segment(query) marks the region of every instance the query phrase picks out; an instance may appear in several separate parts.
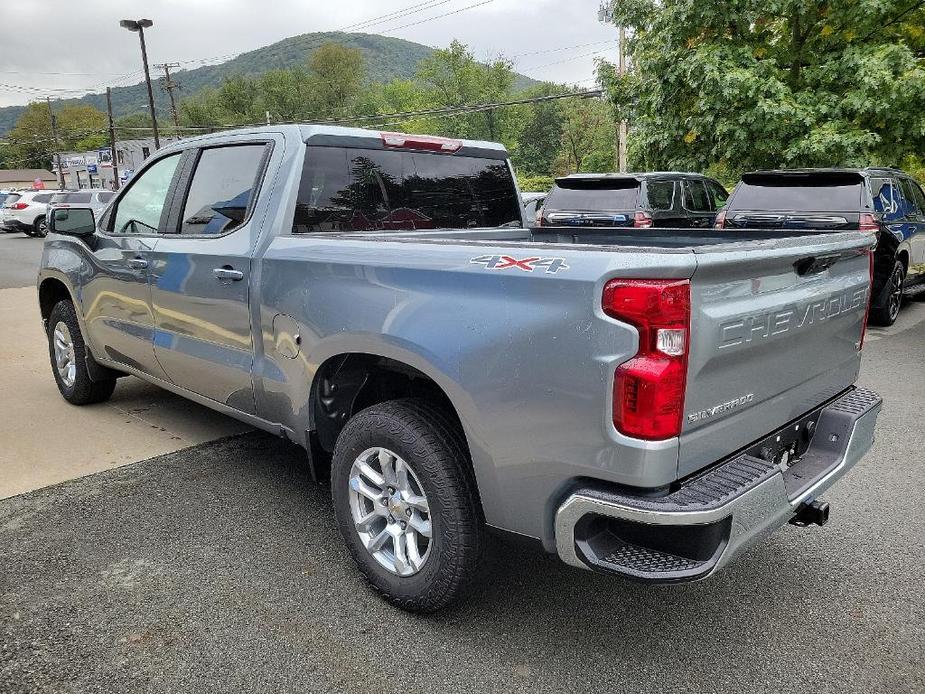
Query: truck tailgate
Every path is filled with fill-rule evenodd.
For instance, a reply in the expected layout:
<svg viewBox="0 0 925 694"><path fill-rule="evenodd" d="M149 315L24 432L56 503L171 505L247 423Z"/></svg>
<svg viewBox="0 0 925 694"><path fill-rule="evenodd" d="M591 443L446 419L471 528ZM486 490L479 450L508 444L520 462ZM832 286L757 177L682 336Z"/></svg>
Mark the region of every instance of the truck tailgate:
<svg viewBox="0 0 925 694"><path fill-rule="evenodd" d="M859 233L837 233L744 244L739 250L732 246L696 249L698 264L691 283L691 338L684 417L679 453L679 477L686 476L748 445L850 387L856 380L860 363L859 347L869 294L870 270L868 251L875 241L872 235Z"/></svg>

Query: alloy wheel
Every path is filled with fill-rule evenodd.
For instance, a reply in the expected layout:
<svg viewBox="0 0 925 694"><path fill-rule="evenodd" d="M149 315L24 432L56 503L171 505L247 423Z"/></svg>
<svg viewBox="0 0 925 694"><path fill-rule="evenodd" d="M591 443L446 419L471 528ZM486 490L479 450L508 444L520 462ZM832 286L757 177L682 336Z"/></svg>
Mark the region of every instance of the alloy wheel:
<svg viewBox="0 0 925 694"><path fill-rule="evenodd" d="M65 387L69 388L73 386L76 380L76 371L77 365L73 340L69 328L62 320L55 325L53 332L53 347L56 367L61 380Z"/></svg>
<svg viewBox="0 0 925 694"><path fill-rule="evenodd" d="M898 315L901 306L904 280L904 269L900 266L895 269L890 281L889 314L891 320L895 320Z"/></svg>
<svg viewBox="0 0 925 694"><path fill-rule="evenodd" d="M350 508L355 529L364 547L381 566L393 574L403 577L412 576L420 571L428 559L433 544L431 518L429 504L420 481L411 466L399 456L386 448L377 447L366 450L357 457L351 468L349 479Z"/></svg>

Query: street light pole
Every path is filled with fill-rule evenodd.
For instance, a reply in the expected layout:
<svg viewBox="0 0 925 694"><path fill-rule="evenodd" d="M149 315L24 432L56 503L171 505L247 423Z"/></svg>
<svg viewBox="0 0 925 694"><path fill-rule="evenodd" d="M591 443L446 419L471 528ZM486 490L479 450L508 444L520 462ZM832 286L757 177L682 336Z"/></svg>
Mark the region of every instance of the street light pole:
<svg viewBox="0 0 925 694"><path fill-rule="evenodd" d="M142 19L138 20L120 20L120 26L139 34L147 92L151 117L155 149L159 149L159 136L151 81L148 64L144 34L144 28L153 26L153 21L149 19Z"/></svg>

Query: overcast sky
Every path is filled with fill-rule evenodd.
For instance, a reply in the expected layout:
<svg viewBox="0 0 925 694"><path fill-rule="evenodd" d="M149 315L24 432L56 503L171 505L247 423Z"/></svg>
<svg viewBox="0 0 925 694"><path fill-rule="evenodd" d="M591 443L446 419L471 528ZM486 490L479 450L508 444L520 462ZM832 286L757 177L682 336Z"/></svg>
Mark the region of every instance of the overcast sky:
<svg viewBox="0 0 925 694"><path fill-rule="evenodd" d="M290 36L317 31L348 30L393 36L435 47L445 47L455 38L469 45L479 59L502 54L515 60L515 69L534 78L592 85L595 57L616 58L616 28L597 22L598 0L382 0L77 0L5 0L0 25L0 105L22 104L47 96L80 96L79 89L134 84L142 78L137 36L117 26L119 19L146 17L155 22L146 35L150 63L184 62L184 67L195 68L205 59L234 54L264 46ZM404 26L481 3L461 12L410 26ZM351 26L375 18L376 22L355 29ZM391 12L408 15L377 20Z"/></svg>

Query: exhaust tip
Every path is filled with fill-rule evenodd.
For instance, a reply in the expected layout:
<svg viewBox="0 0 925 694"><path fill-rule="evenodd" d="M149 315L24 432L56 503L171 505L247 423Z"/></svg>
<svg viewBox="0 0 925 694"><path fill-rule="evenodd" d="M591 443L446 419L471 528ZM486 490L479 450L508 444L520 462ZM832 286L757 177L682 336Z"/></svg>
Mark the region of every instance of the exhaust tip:
<svg viewBox="0 0 925 694"><path fill-rule="evenodd" d="M790 521L790 524L800 527L804 527L811 525L823 526L828 522L830 514L830 503L820 500L816 500L810 503L805 503L800 505L796 513Z"/></svg>

